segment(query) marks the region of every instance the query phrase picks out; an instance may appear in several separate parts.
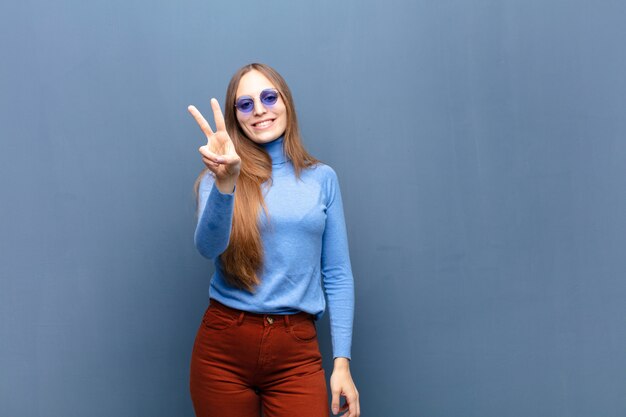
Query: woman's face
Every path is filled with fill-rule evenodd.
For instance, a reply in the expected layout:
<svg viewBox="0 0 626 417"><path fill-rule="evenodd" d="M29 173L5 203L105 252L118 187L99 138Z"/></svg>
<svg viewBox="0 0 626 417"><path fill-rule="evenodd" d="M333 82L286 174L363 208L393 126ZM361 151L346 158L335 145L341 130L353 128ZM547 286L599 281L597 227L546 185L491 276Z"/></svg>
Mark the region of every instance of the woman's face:
<svg viewBox="0 0 626 417"><path fill-rule="evenodd" d="M273 89L277 90L276 86L266 77L260 72L256 70L251 70L244 75L240 80L236 94L236 100L244 96L248 96L252 98L254 102L254 108L250 113L245 113L238 109L236 111L237 119L242 129L248 138L253 141L260 144L270 142L278 138L285 132L287 124L287 114L284 102L279 93L277 102L270 106L265 105L261 102L260 95L263 90L269 89Z"/></svg>

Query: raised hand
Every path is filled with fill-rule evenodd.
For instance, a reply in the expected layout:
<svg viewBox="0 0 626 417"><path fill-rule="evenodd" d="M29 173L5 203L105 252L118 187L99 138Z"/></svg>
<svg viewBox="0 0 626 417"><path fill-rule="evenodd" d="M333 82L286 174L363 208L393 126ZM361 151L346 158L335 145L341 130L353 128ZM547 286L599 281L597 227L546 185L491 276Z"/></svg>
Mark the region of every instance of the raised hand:
<svg viewBox="0 0 626 417"><path fill-rule="evenodd" d="M217 99L212 98L211 102L216 128L215 133L211 128L209 124L200 112L192 105L188 106L188 110L194 118L207 138L207 144L199 148L202 159L207 168L213 172L216 178L216 183L221 192L230 193L234 188L235 182L239 175L241 165L241 161L229 136L226 130L224 118Z"/></svg>

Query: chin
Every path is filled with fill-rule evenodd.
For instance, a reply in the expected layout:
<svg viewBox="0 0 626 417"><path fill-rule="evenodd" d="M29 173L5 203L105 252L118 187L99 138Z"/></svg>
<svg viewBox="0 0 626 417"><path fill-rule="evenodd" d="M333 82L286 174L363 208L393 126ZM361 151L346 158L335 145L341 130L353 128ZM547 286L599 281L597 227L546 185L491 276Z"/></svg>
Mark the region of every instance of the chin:
<svg viewBox="0 0 626 417"><path fill-rule="evenodd" d="M253 142L260 143L267 143L277 139L285 132L275 132L273 133L269 132L265 132L262 134L255 134L249 135L249 140L250 138Z"/></svg>

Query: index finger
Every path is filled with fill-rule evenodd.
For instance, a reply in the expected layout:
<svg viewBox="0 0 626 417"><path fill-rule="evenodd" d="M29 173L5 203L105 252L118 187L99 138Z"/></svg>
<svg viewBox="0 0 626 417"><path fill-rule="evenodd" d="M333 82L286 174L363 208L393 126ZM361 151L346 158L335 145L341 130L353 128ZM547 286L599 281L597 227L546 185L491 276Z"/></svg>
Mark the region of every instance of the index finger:
<svg viewBox="0 0 626 417"><path fill-rule="evenodd" d="M188 105L188 110L194 118L203 132L208 136L213 135L214 133L211 128L209 124L203 116L197 109L195 106L191 105L189 107Z"/></svg>
<svg viewBox="0 0 626 417"><path fill-rule="evenodd" d="M218 99L212 98L211 101L211 106L213 110L214 114L214 118L216 125L216 129L219 131L224 131L226 130L224 118L219 104L217 100Z"/></svg>

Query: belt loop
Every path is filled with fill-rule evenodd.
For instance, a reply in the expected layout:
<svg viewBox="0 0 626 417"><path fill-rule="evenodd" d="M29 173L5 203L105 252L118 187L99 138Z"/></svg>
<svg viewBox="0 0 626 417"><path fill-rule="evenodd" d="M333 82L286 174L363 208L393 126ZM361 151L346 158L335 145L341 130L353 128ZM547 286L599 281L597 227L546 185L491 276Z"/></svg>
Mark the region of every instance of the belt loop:
<svg viewBox="0 0 626 417"><path fill-rule="evenodd" d="M245 311L241 311L241 313L240 313L237 321L237 325L240 326L242 323L244 319L245 313Z"/></svg>
<svg viewBox="0 0 626 417"><path fill-rule="evenodd" d="M290 326L289 315L290 314L285 314L284 317L285 324L288 328Z"/></svg>

